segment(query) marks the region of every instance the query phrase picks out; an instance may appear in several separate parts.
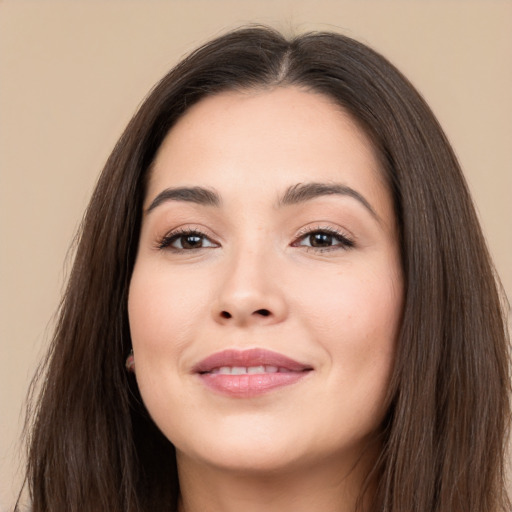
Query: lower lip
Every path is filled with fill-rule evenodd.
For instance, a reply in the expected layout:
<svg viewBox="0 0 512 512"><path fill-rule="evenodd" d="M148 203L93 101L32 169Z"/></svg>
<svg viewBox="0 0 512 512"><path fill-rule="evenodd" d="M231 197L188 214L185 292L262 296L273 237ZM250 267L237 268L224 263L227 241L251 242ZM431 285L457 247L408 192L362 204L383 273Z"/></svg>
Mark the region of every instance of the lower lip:
<svg viewBox="0 0 512 512"><path fill-rule="evenodd" d="M206 374L199 374L200 379L208 388L225 395L233 397L246 398L254 397L295 383L304 378L310 371L303 371L301 372L294 372L232 375L204 373Z"/></svg>

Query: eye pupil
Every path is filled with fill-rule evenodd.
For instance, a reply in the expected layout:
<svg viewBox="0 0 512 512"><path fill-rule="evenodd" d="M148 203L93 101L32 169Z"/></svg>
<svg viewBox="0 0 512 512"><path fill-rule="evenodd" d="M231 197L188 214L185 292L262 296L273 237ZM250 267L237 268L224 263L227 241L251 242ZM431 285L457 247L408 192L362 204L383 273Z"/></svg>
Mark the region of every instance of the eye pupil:
<svg viewBox="0 0 512 512"><path fill-rule="evenodd" d="M324 247L331 246L333 241L333 236L329 234L325 233L315 233L311 235L310 236L310 242L312 247Z"/></svg>
<svg viewBox="0 0 512 512"><path fill-rule="evenodd" d="M181 242L183 248L187 249L191 249L198 248L202 246L202 237L197 235L186 235L182 237Z"/></svg>

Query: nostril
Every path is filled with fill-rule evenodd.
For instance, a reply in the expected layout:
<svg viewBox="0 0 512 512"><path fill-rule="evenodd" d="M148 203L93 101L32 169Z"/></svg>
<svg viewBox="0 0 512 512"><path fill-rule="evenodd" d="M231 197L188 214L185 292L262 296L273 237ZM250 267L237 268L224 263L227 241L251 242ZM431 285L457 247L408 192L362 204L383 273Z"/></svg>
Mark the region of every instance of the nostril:
<svg viewBox="0 0 512 512"><path fill-rule="evenodd" d="M232 317L232 315L228 312L226 311L222 311L221 313L221 317L228 319Z"/></svg>
<svg viewBox="0 0 512 512"><path fill-rule="evenodd" d="M266 309L260 309L256 311L255 312L255 313L265 317L270 315L270 311Z"/></svg>

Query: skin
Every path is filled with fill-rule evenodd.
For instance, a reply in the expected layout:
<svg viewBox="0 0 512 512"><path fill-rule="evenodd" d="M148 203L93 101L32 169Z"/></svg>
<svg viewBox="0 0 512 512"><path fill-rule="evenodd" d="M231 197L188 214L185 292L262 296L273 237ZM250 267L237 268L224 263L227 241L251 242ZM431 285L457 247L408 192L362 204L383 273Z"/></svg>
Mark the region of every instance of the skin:
<svg viewBox="0 0 512 512"><path fill-rule="evenodd" d="M291 510L353 511L362 481L379 448L374 438L385 413L385 397L390 376L402 308L402 277L393 204L370 142L353 120L326 97L289 86L258 91L228 92L206 98L188 110L168 134L157 155L149 181L139 248L130 288L129 315L138 384L147 409L163 433L176 446L182 511ZM201 359L227 348L244 349L257 347L272 350L314 368L296 383L251 398L229 397L207 388L192 369ZM312 182L341 185L355 192L318 195L293 204L277 205L288 188ZM174 199L153 202L166 188L204 186L220 195L221 205L215 206ZM192 250L184 230L199 231Z"/></svg>

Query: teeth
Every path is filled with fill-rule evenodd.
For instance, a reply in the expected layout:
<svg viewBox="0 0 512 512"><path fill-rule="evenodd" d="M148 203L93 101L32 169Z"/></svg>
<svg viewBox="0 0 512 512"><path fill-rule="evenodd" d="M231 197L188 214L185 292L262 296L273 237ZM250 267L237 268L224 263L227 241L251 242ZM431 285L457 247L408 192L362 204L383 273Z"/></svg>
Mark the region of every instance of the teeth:
<svg viewBox="0 0 512 512"><path fill-rule="evenodd" d="M256 366L254 367L248 367L247 369L247 373L250 374L258 374L265 373L265 367L263 366Z"/></svg>
<svg viewBox="0 0 512 512"><path fill-rule="evenodd" d="M283 373L288 373L292 371L286 368L282 368L275 366L270 366L259 365L261 366L241 367L233 367L225 366L218 368L213 369L210 373L212 374L231 375L257 374L272 373L282 372Z"/></svg>

